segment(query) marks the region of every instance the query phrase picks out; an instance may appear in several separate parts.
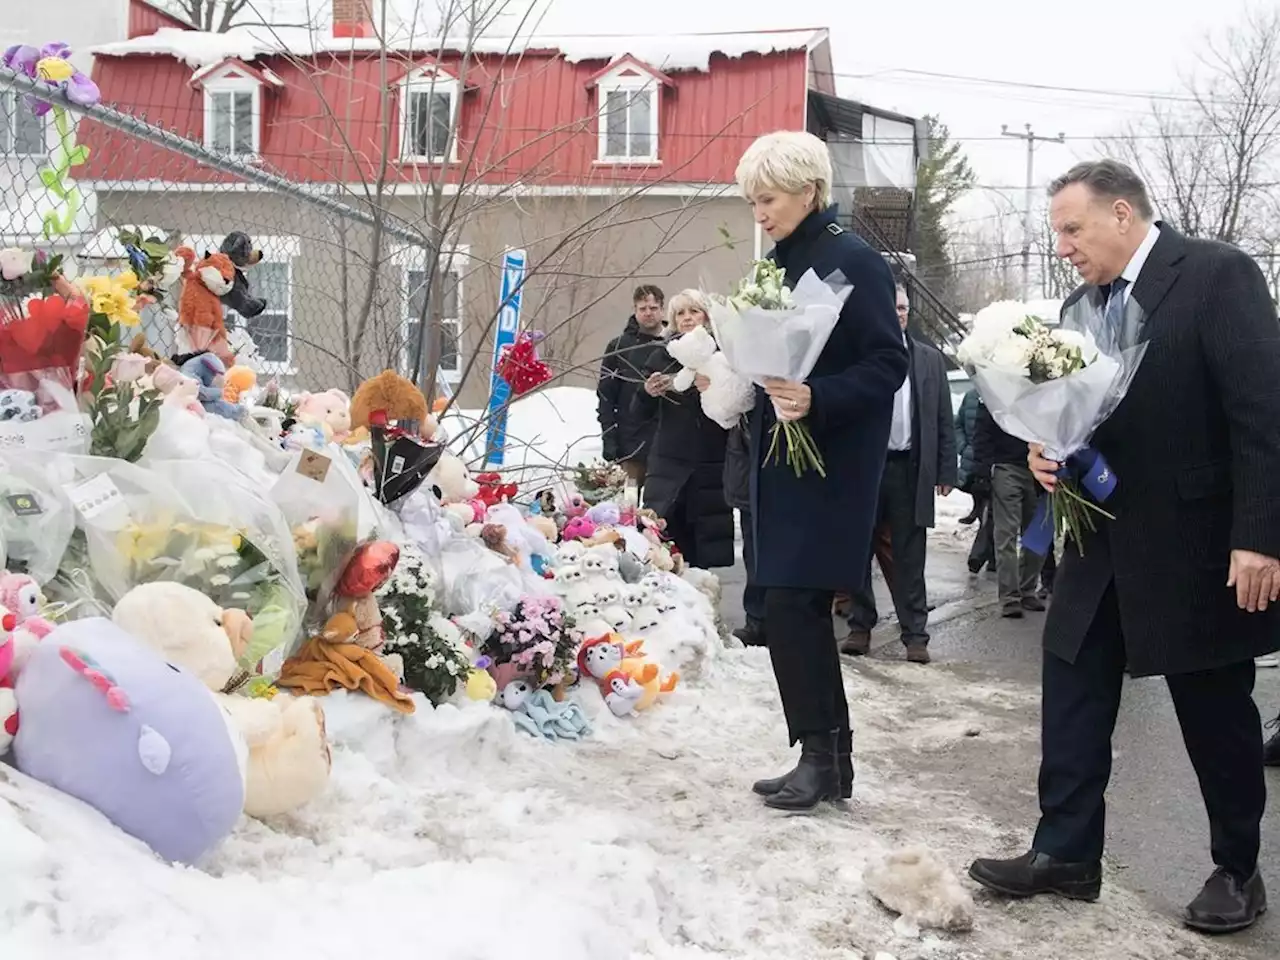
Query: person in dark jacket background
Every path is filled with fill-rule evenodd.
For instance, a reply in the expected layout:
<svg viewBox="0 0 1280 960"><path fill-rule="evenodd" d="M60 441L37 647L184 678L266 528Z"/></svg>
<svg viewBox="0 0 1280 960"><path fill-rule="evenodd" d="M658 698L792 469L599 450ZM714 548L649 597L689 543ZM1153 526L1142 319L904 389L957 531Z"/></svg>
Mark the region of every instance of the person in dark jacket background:
<svg viewBox="0 0 1280 960"><path fill-rule="evenodd" d="M675 543L688 565L703 569L731 567L735 564L733 517L723 487L727 431L703 413L700 394L709 384L700 374L691 388L679 393L672 388L673 376L682 368L663 348L652 351L642 392L638 392L634 401L640 409L639 419L653 419L657 423L649 451L643 503L667 522L666 533ZM667 323L673 337L708 324L707 307L699 291L687 289L670 300Z"/></svg>
<svg viewBox="0 0 1280 960"><path fill-rule="evenodd" d="M976 461L991 475L993 530L999 598L1004 618L1022 618L1024 611L1043 612L1046 605L1036 597L1036 585L1044 558L1020 546L1021 535L1033 519L1041 492L1027 465L1027 442L1003 432L984 403L979 409L975 438Z"/></svg>
<svg viewBox="0 0 1280 960"><path fill-rule="evenodd" d="M733 634L747 646L762 646L766 644L764 630L765 608L765 591L756 581L755 539L754 524L751 512L750 489L752 469L749 438L746 426L740 423L728 432L725 453L724 490L728 505L738 511L743 540L743 559L746 575L742 604L745 616L745 625Z"/></svg>
<svg viewBox="0 0 1280 960"><path fill-rule="evenodd" d="M765 591L765 634L792 744L803 743L799 763L789 774L753 785L769 806L784 810L808 810L825 800L851 797L854 780L849 716L832 613L835 594L860 588L868 562L895 394L907 374L907 356L895 311L894 279L883 257L839 225L831 198L832 164L826 143L806 132L781 132L759 138L741 158L736 177L760 227L776 243L771 258L784 269L787 282L793 285L810 269L823 280L840 276L852 288L821 354L805 383L769 380L750 416L751 513L755 527L756 581ZM812 470L799 476L784 462L764 462L773 426L780 421L804 421L825 461L825 478Z"/></svg>
<svg viewBox="0 0 1280 960"><path fill-rule="evenodd" d="M960 522L966 525L982 521L989 498L989 478L980 477L977 471L973 446L980 399L977 388L970 388L963 397L954 418L955 445L959 460L957 489L969 494L973 500L973 509Z"/></svg>
<svg viewBox="0 0 1280 960"><path fill-rule="evenodd" d="M895 395L893 421L879 493L878 520L889 529L892 563L886 576L909 662L929 664L928 606L925 573L928 529L935 525L935 495L948 496L956 482L957 464L954 440L954 420L944 357L934 346L907 335L911 305L905 286L896 286L896 309L909 359L909 375ZM852 595L849 615L850 635L840 646L841 652L859 656L870 652L871 633L879 619L868 561L863 587Z"/></svg>
<svg viewBox="0 0 1280 960"><path fill-rule="evenodd" d="M634 311L621 335L609 342L602 361L597 388L598 420L601 428L604 460L621 465L642 493L644 485L649 444L656 426L655 411L634 402L647 375L654 349L662 350L665 294L658 286L642 285L635 289L633 296Z"/></svg>

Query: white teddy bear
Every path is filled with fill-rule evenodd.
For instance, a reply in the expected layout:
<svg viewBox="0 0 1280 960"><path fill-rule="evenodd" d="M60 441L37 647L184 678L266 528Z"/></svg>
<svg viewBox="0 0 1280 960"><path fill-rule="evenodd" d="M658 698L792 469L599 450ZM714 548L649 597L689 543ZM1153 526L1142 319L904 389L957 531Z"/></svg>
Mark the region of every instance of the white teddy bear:
<svg viewBox="0 0 1280 960"><path fill-rule="evenodd" d="M755 388L751 381L732 370L725 356L718 348L712 335L705 327L701 326L667 343L667 352L684 367L674 378L673 389L680 393L692 387L696 374L705 375L710 382L708 389L700 395L703 412L725 430L735 426L743 414L751 410L755 404Z"/></svg>

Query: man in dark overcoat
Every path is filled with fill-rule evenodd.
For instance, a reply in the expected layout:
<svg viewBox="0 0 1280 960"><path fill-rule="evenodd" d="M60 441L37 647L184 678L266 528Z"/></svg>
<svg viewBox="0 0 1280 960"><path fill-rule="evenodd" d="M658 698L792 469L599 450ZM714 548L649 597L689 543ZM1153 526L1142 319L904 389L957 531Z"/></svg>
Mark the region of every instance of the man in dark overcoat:
<svg viewBox="0 0 1280 960"><path fill-rule="evenodd" d="M1099 897L1105 829L1104 795L1111 770L1113 733L1127 664L1134 677L1165 676L1208 815L1214 872L1183 914L1186 924L1204 932L1232 932L1252 925L1267 906L1258 860L1265 791L1259 712L1252 698L1256 658L1280 643L1280 373L1280 325L1263 275L1251 258L1233 246L1185 237L1155 219L1143 182L1125 165L1110 160L1080 164L1052 184L1050 213L1059 256L1070 260L1086 281L1064 304L1064 319L1071 321L1081 300L1100 343L1111 337L1123 347L1146 341L1145 355L1124 400L1092 439L1119 484L1105 503L1114 520L1101 519L1080 545L1068 543L1059 566L1044 641L1040 801L1042 816L1030 851L1014 860L976 860L969 874L988 888L1017 897L1051 892L1087 901ZM1052 488L1057 467L1032 445L1028 463L1042 485Z"/></svg>
<svg viewBox="0 0 1280 960"><path fill-rule="evenodd" d="M928 604L925 571L928 531L935 523L935 495L948 496L957 481L954 417L944 358L936 347L908 335L910 304L907 289L900 283L896 288L897 313L909 359L909 374L895 395L893 418L879 494L878 517L882 528L887 528L891 546L885 577L895 608L908 661L929 664ZM841 652L857 656L869 653L871 634L879 619L869 563L862 587L852 596L848 616L850 635L841 644Z"/></svg>

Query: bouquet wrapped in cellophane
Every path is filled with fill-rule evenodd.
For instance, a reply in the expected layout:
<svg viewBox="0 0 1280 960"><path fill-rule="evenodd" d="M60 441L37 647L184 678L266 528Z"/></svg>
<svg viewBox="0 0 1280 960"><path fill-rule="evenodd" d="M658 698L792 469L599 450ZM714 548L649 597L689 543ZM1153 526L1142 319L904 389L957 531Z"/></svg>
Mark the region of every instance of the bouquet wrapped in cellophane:
<svg viewBox="0 0 1280 960"><path fill-rule="evenodd" d="M709 293L710 318L717 342L733 370L761 386L770 378L802 383L810 375L838 319L851 288L840 273L822 280L809 269L792 288L787 288L783 269L768 259L753 262L750 272L727 297ZM766 460L776 464L784 459L798 477L810 469L825 477L823 458L804 420L790 421L779 418L773 427Z"/></svg>
<svg viewBox="0 0 1280 960"><path fill-rule="evenodd" d="M78 532L68 553L81 556L87 567L78 574L79 581L91 580L105 598L114 603L140 583L176 581L201 592L221 607L245 610L254 620L253 640L239 660L250 693L265 692L300 634L306 602L288 527L276 506L231 469L196 461L156 461L145 467L113 459L57 455L46 459L44 469L76 508Z"/></svg>
<svg viewBox="0 0 1280 960"><path fill-rule="evenodd" d="M1102 306L1085 297L1070 306L1056 328L1018 302L996 302L974 316L972 331L957 351L957 360L970 370L985 405L1000 428L1014 437L1043 445L1045 457L1062 465L1052 496L1024 533L1024 545L1037 553L1046 554L1056 537L1068 536L1083 553L1083 533L1096 529L1095 515L1114 520L1102 505L1114 490L1118 480L1103 457L1088 444L1097 428L1113 413L1123 399L1145 353L1146 343L1126 345L1123 337L1105 330ZM1126 324L1131 329L1141 329L1141 307L1130 299Z"/></svg>

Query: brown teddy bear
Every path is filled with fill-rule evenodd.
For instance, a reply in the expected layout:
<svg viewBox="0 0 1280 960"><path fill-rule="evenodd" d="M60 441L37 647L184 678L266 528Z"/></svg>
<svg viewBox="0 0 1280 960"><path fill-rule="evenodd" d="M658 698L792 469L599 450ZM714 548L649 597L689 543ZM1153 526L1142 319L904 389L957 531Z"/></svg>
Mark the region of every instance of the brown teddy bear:
<svg viewBox="0 0 1280 960"><path fill-rule="evenodd" d="M383 411L388 421L416 421L419 425L419 434L428 441L434 436L437 424L421 391L410 381L391 370L387 370L361 384L352 399L350 408L352 428L370 428L370 417L377 411Z"/></svg>

